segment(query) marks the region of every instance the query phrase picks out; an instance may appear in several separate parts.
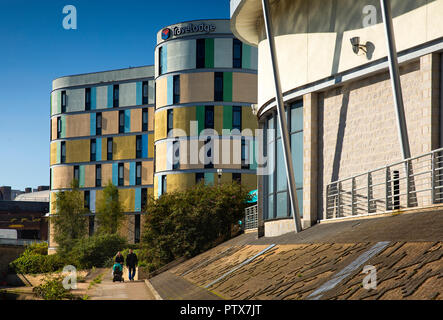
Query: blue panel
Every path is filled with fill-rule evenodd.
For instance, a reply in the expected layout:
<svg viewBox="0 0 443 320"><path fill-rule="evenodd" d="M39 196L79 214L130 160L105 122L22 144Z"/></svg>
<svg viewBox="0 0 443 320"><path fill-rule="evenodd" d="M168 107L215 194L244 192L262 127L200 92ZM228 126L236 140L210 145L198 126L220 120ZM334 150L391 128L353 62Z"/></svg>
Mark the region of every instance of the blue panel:
<svg viewBox="0 0 443 320"><path fill-rule="evenodd" d="M96 108L96 87L92 87L91 90L91 110L95 110Z"/></svg>
<svg viewBox="0 0 443 320"><path fill-rule="evenodd" d="M113 87L112 85L108 85L107 88L107 107L109 108L113 108Z"/></svg>
<svg viewBox="0 0 443 320"><path fill-rule="evenodd" d="M136 166L135 162L130 162L130 168L129 172L130 176L129 178L129 182L131 186L135 185L136 179Z"/></svg>
<svg viewBox="0 0 443 320"><path fill-rule="evenodd" d="M135 188L135 206L134 211L137 212L141 212L141 188L137 188L136 190Z"/></svg>
<svg viewBox="0 0 443 320"><path fill-rule="evenodd" d="M95 136L96 134L96 113L91 113L90 116L90 134L91 136Z"/></svg>
<svg viewBox="0 0 443 320"><path fill-rule="evenodd" d="M136 105L142 105L142 82L137 82L136 85Z"/></svg>
<svg viewBox="0 0 443 320"><path fill-rule="evenodd" d="M204 176L205 185L215 184L214 183L214 173L205 173Z"/></svg>
<svg viewBox="0 0 443 320"><path fill-rule="evenodd" d="M96 139L96 161L101 161L102 159L101 160L102 154L102 139L100 138L101 139Z"/></svg>
<svg viewBox="0 0 443 320"><path fill-rule="evenodd" d="M173 76L168 76L167 79L167 105L172 105L173 103Z"/></svg>
<svg viewBox="0 0 443 320"><path fill-rule="evenodd" d="M118 184L118 163L113 163L112 166L112 182L114 186L117 186Z"/></svg>
<svg viewBox="0 0 443 320"><path fill-rule="evenodd" d="M125 110L125 133L130 133L130 118L131 110Z"/></svg>
<svg viewBox="0 0 443 320"><path fill-rule="evenodd" d="M158 177L158 196L159 198L162 194L162 188L163 190L162 181L162 176L160 175L156 177Z"/></svg>
<svg viewBox="0 0 443 320"><path fill-rule="evenodd" d="M168 72L167 67L167 45L163 45L162 48L162 55L161 59L162 63L162 74Z"/></svg>
<svg viewBox="0 0 443 320"><path fill-rule="evenodd" d="M90 193L90 209L91 213L95 213L96 205L96 192L95 190L91 190Z"/></svg>
<svg viewBox="0 0 443 320"><path fill-rule="evenodd" d="M148 134L144 134L146 135L142 135L142 158L148 158Z"/></svg>

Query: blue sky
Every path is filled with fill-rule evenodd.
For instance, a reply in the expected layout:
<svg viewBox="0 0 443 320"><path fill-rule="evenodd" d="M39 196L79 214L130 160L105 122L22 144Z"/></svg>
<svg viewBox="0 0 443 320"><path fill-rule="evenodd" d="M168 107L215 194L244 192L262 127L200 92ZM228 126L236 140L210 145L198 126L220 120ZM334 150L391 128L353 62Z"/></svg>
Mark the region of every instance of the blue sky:
<svg viewBox="0 0 443 320"><path fill-rule="evenodd" d="M49 185L49 141L50 109L49 100L52 80L60 76L147 65L153 64L156 32L164 26L187 20L229 18L229 0L171 0L167 1L125 0L75 0L0 0L0 186L9 185L16 189L41 185ZM62 23L65 16L62 11L65 5L74 5L78 11L77 30L64 30Z"/></svg>

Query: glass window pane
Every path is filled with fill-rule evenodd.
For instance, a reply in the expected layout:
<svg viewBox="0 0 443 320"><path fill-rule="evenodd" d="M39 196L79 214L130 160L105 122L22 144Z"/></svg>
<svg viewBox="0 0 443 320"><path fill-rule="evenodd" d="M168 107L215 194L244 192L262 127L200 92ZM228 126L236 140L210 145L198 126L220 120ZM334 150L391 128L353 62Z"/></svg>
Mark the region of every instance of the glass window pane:
<svg viewBox="0 0 443 320"><path fill-rule="evenodd" d="M274 180L275 170L273 173L269 174L268 179L268 192L270 193L274 192ZM269 157L268 162L269 160L269 166L271 169L274 165L274 161L275 161L274 157ZM274 147L274 142L271 142L269 145L269 149L273 149ZM273 153L270 153L268 150L268 155L273 155Z"/></svg>
<svg viewBox="0 0 443 320"><path fill-rule="evenodd" d="M300 216L302 219L303 215L303 188L301 188L296 190L297 194L298 203L300 212ZM293 217L292 207L291 210L291 217Z"/></svg>
<svg viewBox="0 0 443 320"><path fill-rule="evenodd" d="M283 153L282 144L282 139L278 139L280 140L277 140L276 164L277 182L277 191L282 191L287 190L287 180L286 171Z"/></svg>
<svg viewBox="0 0 443 320"><path fill-rule="evenodd" d="M272 195L271 194L268 198L268 219L273 219L274 217L274 196Z"/></svg>
<svg viewBox="0 0 443 320"><path fill-rule="evenodd" d="M296 106L298 107L292 107L291 110L291 132L303 130L303 108L300 106Z"/></svg>
<svg viewBox="0 0 443 320"><path fill-rule="evenodd" d="M295 134L291 134L291 150L293 159L293 163L296 186L298 188L303 186L303 132L300 132Z"/></svg>
<svg viewBox="0 0 443 320"><path fill-rule="evenodd" d="M288 201L287 192L282 192L284 193L278 193L276 197L277 206L276 211L276 218L287 217L288 215Z"/></svg>

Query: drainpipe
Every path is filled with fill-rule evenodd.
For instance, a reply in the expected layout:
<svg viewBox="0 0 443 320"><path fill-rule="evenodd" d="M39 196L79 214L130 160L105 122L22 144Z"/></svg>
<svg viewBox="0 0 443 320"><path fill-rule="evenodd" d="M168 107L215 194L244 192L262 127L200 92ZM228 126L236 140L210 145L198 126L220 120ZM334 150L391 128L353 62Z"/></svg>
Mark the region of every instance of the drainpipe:
<svg viewBox="0 0 443 320"><path fill-rule="evenodd" d="M262 0L262 4L265 27L270 50L271 60L276 93L276 99L278 120L280 125L280 129L283 145L283 151L288 184L288 188L295 227L296 234L302 230L297 196L296 191L296 186L293 167L292 155L290 145L290 141L286 118L281 86L278 63L276 55L275 41L272 30L272 22L270 18L269 4L268 0Z"/></svg>

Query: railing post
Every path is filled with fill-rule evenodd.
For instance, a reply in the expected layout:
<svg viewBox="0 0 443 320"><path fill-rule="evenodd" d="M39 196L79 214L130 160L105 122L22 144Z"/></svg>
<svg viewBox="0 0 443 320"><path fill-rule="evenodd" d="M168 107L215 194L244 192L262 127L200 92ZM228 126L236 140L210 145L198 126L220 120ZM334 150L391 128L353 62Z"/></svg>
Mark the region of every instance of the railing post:
<svg viewBox="0 0 443 320"><path fill-rule="evenodd" d="M386 167L385 185L385 211L389 211L390 209L390 199L389 201L390 195L390 171L389 167Z"/></svg>
<svg viewBox="0 0 443 320"><path fill-rule="evenodd" d="M408 159L405 164L406 176L406 188L407 204L407 208L411 207L410 206L410 162Z"/></svg>
<svg viewBox="0 0 443 320"><path fill-rule="evenodd" d="M352 178L352 183L351 200L352 215L354 216L356 214L355 201L355 178Z"/></svg>
<svg viewBox="0 0 443 320"><path fill-rule="evenodd" d="M342 203L341 194L341 182L339 182L338 185L338 198L337 215L339 217L341 217L341 201Z"/></svg>
<svg viewBox="0 0 443 320"><path fill-rule="evenodd" d="M435 204L435 159L436 154L434 151L431 155L431 203L434 204Z"/></svg>
<svg viewBox="0 0 443 320"><path fill-rule="evenodd" d="M367 181L367 213L370 213L371 211L371 174L372 173L368 172Z"/></svg>

